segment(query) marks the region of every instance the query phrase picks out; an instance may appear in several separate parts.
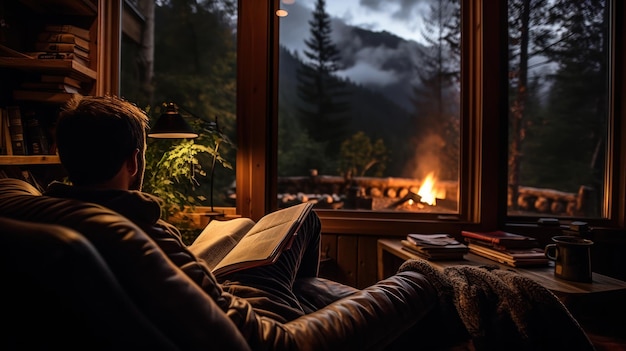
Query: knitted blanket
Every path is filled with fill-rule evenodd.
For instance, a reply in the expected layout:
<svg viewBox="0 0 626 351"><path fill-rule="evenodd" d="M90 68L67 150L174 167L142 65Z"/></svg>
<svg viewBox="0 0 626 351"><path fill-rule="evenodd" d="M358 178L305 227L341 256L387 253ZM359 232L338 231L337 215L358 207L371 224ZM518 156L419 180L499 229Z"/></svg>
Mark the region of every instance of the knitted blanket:
<svg viewBox="0 0 626 351"><path fill-rule="evenodd" d="M460 265L446 268L442 271L433 267L426 260L415 259L406 261L398 271L410 270L419 272L427 277L438 292L440 303L440 311L448 317L451 310L457 314L472 340L476 350L594 350L593 346L576 320L558 298L550 291L534 281L521 275L515 271L500 269L496 266L474 266Z"/></svg>

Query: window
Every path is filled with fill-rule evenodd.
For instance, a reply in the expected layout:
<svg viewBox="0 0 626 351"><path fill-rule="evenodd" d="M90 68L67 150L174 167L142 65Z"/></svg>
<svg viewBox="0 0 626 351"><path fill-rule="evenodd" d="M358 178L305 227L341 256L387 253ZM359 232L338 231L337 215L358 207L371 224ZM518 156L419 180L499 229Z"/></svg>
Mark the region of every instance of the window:
<svg viewBox="0 0 626 351"><path fill-rule="evenodd" d="M418 229L423 231L446 230L455 231L463 227L482 227L488 229L505 226L509 221L536 221L540 216L509 216L507 196L508 192L508 129L509 103L509 96L508 9L506 2L489 2L487 7L482 0L461 0L463 44L461 48L461 65L459 207L459 216L438 215L429 220L420 220L401 213L383 213L368 211L319 210L325 231L330 233L399 234ZM242 214L254 217L277 207L278 183L278 146L273 142L277 139L279 109L278 105L280 41L278 29L281 21L274 13L283 5L276 1L269 4L248 1L240 7L239 47L239 77L247 77L239 81L238 106L239 136L237 168L238 207ZM603 194L608 221L602 224L623 228L626 214L624 199L626 176L624 168L624 111L620 103L625 97L622 82L626 80L624 72L624 29L618 25L624 18L624 7L621 2L611 1L611 25L609 31L609 70L610 88L607 94L609 111L606 130L609 134L605 148L606 165Z"/></svg>
<svg viewBox="0 0 626 351"><path fill-rule="evenodd" d="M412 215L455 215L459 213L460 125L461 9L459 0L415 2L411 5L391 1L366 4L356 1L297 0L280 2L283 15L279 18L278 93L278 206L282 207L305 201L317 201L316 208L353 211L398 212Z"/></svg>
<svg viewBox="0 0 626 351"><path fill-rule="evenodd" d="M139 31L128 22L122 44L121 95L146 110L150 116L152 126L170 102L176 104L178 111L199 135L197 139L184 141L180 139L148 139L146 174L144 181L144 189L161 197L166 201L166 217L171 221L183 206L203 206L212 210L216 207L234 207L234 200L231 196L236 172L236 121L237 57L236 46L237 10L236 1L224 0L213 2L139 1L134 6L125 1L125 6L134 8L132 12L143 18L143 31ZM212 132L216 127L227 138L216 139L216 134ZM210 173L215 164L215 175ZM215 152L219 153L219 157L213 158ZM182 220L179 227L186 225Z"/></svg>
<svg viewBox="0 0 626 351"><path fill-rule="evenodd" d="M610 115L611 51L611 9L608 1L551 1L509 0L509 131L508 216L530 216L592 218L609 218L607 203L609 179L611 130Z"/></svg>
<svg viewBox="0 0 626 351"><path fill-rule="evenodd" d="M442 58L439 70L454 78L448 88L428 91L446 96L446 115L458 117L458 128L445 129L453 136L447 146L456 144L456 151L443 150L453 161L436 180L450 180L456 189L448 199L454 200L448 212L447 201L433 211L407 211L401 208L369 209L368 189L357 183L336 193L347 197L318 211L327 230L381 233L385 231L405 232L419 226L427 231L473 225L495 228L510 222L535 222L540 217L556 217L565 221L579 219L610 226L623 226L626 213L624 110L620 102L624 100L624 28L618 25L624 18L624 5L618 1L523 1L495 2L483 7L483 0L461 0L457 3L441 0L420 9L414 39L405 40L398 34L396 41L410 55L424 54ZM382 122L356 123L351 115L349 133L334 140L335 159L328 163L311 136L303 136L291 115L312 110L288 104L298 96L297 75L307 76L311 71L291 67L294 77L287 81L281 71L308 59L304 49L312 33L308 23L313 17L316 0L302 0L289 4L277 0L272 2L242 2L236 11L224 1L198 8L174 9L174 2L156 2L157 23L156 30L154 95L150 100L137 83L143 79L137 46L124 41L121 84L124 96L156 111L161 102L174 101L209 119L217 115L237 145L236 164L237 212L255 219L280 206L279 195L301 191L297 187L285 192L285 179L310 178L316 168L319 181L327 175L349 181L361 176L377 179L412 177L422 182L428 170L409 176L398 165L408 165L411 158L397 151L411 149L405 137L412 129L390 131L390 116L398 114L380 96L372 94L384 108L374 104L369 115L386 117ZM394 37L374 27L354 29L358 22L338 21L350 10L366 10L360 6L340 9L325 5L332 32L351 29L353 42ZM355 65L354 54L339 56L332 84L355 85L360 67L377 78L358 82L383 82L384 65ZM341 144L347 140L353 147L344 149L344 156L374 149L370 161L383 154L389 161L383 171L367 163L342 163ZM220 36L203 36L192 40L194 36L176 34L182 23L199 24L197 34L217 30ZM158 21L161 16L213 15L214 22ZM403 87L414 94L426 77L424 71L406 69L417 84ZM545 194L562 194L567 201L557 202L528 195L528 191L538 189ZM280 43L299 33L299 52ZM340 53L363 44L334 41ZM220 187L231 187L234 171L227 170ZM395 189L396 200L402 200L411 186ZM293 18L301 20L299 28L284 33ZM381 44L368 54L392 51ZM527 22L521 21L524 5L530 9ZM463 33L461 47L455 47L460 39L451 28ZM396 131L404 136L395 139L385 135ZM287 17L275 16L278 9L287 10ZM350 109L364 109L360 99ZM375 17L395 9L381 8ZM455 11L447 12L445 4L454 4ZM302 163L305 158L325 162ZM537 212L536 208L548 208L550 212ZM347 7L350 1L333 2ZM393 7L394 1L385 1L384 5ZM565 209L565 214L552 212L556 209ZM376 154L376 149L394 152ZM371 25L382 21L366 19ZM385 60L388 66L399 61ZM195 56L193 48L202 48ZM539 6L553 6L543 11ZM408 50L412 45L422 50Z"/></svg>

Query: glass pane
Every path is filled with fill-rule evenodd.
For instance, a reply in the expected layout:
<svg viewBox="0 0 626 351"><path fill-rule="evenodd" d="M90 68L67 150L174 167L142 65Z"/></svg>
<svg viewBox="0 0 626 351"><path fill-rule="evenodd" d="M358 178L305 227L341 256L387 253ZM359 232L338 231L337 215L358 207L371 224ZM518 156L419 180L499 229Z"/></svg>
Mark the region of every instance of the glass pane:
<svg viewBox="0 0 626 351"><path fill-rule="evenodd" d="M153 18L155 27L138 38L144 43L131 39L130 35L124 37L122 51L121 95L146 110L150 116L152 126L165 110L167 103L174 103L185 120L200 136L195 139L148 139L148 146L144 190L160 196L166 203L167 215L174 215L183 206L205 206L211 209L235 206L234 199L236 124L236 54L237 0L223 0L207 2L169 1L148 1L137 1L136 8L145 16L147 25ZM210 173L215 164L215 174Z"/></svg>
<svg viewBox="0 0 626 351"><path fill-rule="evenodd" d="M318 201L317 208L425 213L455 213L459 212L460 76L460 4L458 0L446 0L425 2L387 1L365 2L361 1L283 0L281 4L282 15L280 19L278 185L279 208L308 200Z"/></svg>
<svg viewBox="0 0 626 351"><path fill-rule="evenodd" d="M551 0L509 0L509 97L509 130L508 215L555 217L605 217L603 210L607 153L609 65L608 10L607 1Z"/></svg>

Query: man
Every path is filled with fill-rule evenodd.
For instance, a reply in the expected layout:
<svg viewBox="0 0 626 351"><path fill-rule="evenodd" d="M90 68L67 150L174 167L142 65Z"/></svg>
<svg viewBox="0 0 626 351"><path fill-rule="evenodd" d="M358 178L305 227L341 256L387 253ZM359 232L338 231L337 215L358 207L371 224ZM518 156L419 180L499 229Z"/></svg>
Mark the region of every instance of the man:
<svg viewBox="0 0 626 351"><path fill-rule="evenodd" d="M282 254L275 264L236 272L218 282L206 264L191 253L182 241L179 231L173 226L160 219L160 199L141 191L145 163L146 135L149 120L143 111L127 101L112 96L80 98L70 101L60 114L56 128L56 143L61 162L66 170L72 185L56 182L49 185L45 195L63 198L70 198L100 204L121 214L135 223L156 241L165 254L213 299L235 324L253 349L268 348L268 340L277 335L285 335L285 329L280 325L307 314L292 289L297 278L313 277L317 275L319 255L320 221L314 211L306 218L290 249ZM358 304L375 304L369 313L390 303L403 307L394 320L410 320L413 324L426 310L434 296L431 286L420 276L413 276L405 281L410 291L417 291L426 298L413 300L405 306L399 304L405 303L393 292L403 288L400 284L389 288L389 294L383 288L375 294L391 297L380 300L367 298ZM366 333L374 324L363 316L363 326L357 330ZM338 316L351 311L344 311L332 315ZM338 326L328 325L332 329ZM348 324L349 328L358 328Z"/></svg>
<svg viewBox="0 0 626 351"><path fill-rule="evenodd" d="M148 126L148 118L142 110L128 102L111 96L101 97L87 97L70 101L60 115L56 129L56 139L59 156L73 186L57 182L50 184L45 195L57 197L72 198L99 204L114 210L137 224L153 238L171 259L191 276L199 274L189 272L199 268L194 266L189 267L189 261L196 261L188 252L177 228L160 219L160 199L141 191L145 167L146 133ZM303 314L303 310L291 289L296 277L316 276L319 257L320 223L316 213L312 212L304 221L301 231L292 245L292 249L283 253L275 264L239 272L227 276L222 286L227 290L246 298L256 309L258 313L283 322L294 319ZM201 267L203 272L208 271L208 267Z"/></svg>

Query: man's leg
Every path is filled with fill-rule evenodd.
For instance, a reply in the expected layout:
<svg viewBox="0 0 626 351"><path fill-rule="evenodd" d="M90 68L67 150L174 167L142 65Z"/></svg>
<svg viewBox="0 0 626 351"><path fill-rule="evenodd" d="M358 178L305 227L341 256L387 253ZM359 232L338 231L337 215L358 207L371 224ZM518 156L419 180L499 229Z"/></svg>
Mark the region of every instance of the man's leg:
<svg viewBox="0 0 626 351"><path fill-rule="evenodd" d="M319 257L321 224L319 218L314 212L310 212L303 222L299 232L295 236L290 248L282 253L274 264L252 268L230 274L220 279L225 289L237 296L245 298L255 307L262 305L262 309L267 309L267 300L283 305L291 310L283 313L283 318L290 319L304 313L297 299L292 290L293 284L296 278L317 276L319 264Z"/></svg>

